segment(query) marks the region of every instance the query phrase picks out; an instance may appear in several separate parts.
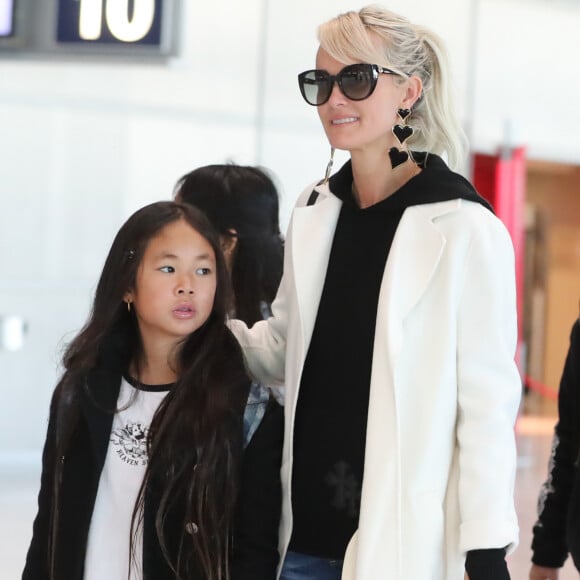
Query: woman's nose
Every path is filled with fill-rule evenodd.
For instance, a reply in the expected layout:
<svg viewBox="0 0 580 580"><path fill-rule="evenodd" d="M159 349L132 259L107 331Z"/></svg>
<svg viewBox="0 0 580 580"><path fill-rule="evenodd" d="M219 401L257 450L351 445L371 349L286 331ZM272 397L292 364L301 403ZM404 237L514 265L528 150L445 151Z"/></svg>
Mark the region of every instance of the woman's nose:
<svg viewBox="0 0 580 580"><path fill-rule="evenodd" d="M336 80L333 85L329 99L327 102L334 106L341 105L345 104L346 98L342 92Z"/></svg>

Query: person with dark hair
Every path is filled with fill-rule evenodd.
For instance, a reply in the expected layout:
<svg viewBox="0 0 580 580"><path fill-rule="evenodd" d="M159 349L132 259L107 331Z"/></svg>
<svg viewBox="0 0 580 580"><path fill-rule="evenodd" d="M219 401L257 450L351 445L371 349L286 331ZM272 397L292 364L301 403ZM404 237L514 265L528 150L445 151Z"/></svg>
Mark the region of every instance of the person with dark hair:
<svg viewBox="0 0 580 580"><path fill-rule="evenodd" d="M538 519L533 528L532 555L532 564L529 576L529 580L557 580L562 566L570 554L576 568L580 571L580 478L579 469L580 447L580 319L576 319L572 327L569 346L560 383L558 398L558 421L555 427L547 478L541 489L538 500Z"/></svg>
<svg viewBox="0 0 580 580"><path fill-rule="evenodd" d="M516 466L514 426L521 396L521 379L514 359L517 336L514 254L509 234L490 206L464 177L455 172L464 144L451 93L450 71L444 44L433 31L375 4L339 15L319 27L315 67L298 74L297 83L305 102L315 107L331 150L345 150L351 158L334 174L330 162L323 180L309 184L298 198L286 236L284 272L269 318L248 328L241 319L228 322L243 347L249 370L262 384L285 384L285 431L282 467L283 502L280 538L281 580L464 580L506 580L510 577L505 557L518 544L518 525L513 495Z"/></svg>
<svg viewBox="0 0 580 580"><path fill-rule="evenodd" d="M278 288L283 271L283 239L280 233L278 192L272 179L262 168L232 164L216 164L196 168L179 179L175 187L175 199L180 202L191 204L204 212L218 232L233 287L233 303L230 308L230 315L242 320L249 327L271 314L270 306ZM269 391L283 405L284 388L280 386L270 386L270 391L258 383L253 383L250 392L249 403L255 405L256 417L252 418L250 411L245 414L248 423L259 418L261 405L270 398Z"/></svg>
<svg viewBox="0 0 580 580"><path fill-rule="evenodd" d="M279 207L278 194L275 184L265 171L257 167L228 164L217 164L200 167L181 177L174 188L176 201L196 206L206 214L219 233L231 277L235 303L232 309L236 316L250 326L267 314L280 282L283 266L283 241L279 227Z"/></svg>
<svg viewBox="0 0 580 580"><path fill-rule="evenodd" d="M22 580L179 580L264 580L276 578L280 493L279 476L283 422L279 406L268 405L250 437L244 421L250 386L239 345L225 324L229 305L229 278L217 235L206 217L193 207L172 202L158 202L140 209L129 218L115 237L98 283L89 320L64 353L64 372L52 397L36 519Z"/></svg>

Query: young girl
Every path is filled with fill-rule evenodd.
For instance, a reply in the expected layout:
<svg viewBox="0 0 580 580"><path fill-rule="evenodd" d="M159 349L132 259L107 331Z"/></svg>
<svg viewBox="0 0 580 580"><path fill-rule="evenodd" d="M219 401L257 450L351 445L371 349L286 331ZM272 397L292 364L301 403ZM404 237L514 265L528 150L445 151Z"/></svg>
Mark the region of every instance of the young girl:
<svg viewBox="0 0 580 580"><path fill-rule="evenodd" d="M98 285L90 319L64 355L64 373L54 393L44 453L39 508L22 579L49 580L229 579L275 578L280 494L279 477L282 424L279 410L270 406L244 452L243 417L250 386L238 345L225 325L228 303L228 275L217 237L204 216L192 207L164 201L140 209L123 225L112 245Z"/></svg>

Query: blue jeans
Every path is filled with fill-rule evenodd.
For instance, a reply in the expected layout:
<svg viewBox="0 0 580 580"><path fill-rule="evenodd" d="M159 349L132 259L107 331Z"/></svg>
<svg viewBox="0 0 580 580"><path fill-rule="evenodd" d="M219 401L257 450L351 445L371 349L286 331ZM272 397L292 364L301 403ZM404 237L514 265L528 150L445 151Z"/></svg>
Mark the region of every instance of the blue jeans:
<svg viewBox="0 0 580 580"><path fill-rule="evenodd" d="M280 580L340 580L342 571L343 561L341 560L326 559L304 554L288 551L283 565Z"/></svg>

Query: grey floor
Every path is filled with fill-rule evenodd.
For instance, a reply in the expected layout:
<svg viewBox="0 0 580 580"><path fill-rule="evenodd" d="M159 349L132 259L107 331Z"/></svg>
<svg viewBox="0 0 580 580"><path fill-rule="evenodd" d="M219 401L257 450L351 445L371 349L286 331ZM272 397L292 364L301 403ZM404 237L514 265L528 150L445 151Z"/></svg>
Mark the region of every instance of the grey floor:
<svg viewBox="0 0 580 580"><path fill-rule="evenodd" d="M516 490L516 500L521 529L520 546L508 560L512 580L524 580L528 578L530 551L530 531L535 519L535 508L537 492L545 474L554 420L553 416L529 415L520 419L517 430L519 457ZM37 488L39 475L38 468L29 462L20 462L19 466L0 465L0 580L17 580L20 576L31 531L31 524L34 517ZM580 576L568 562L560 573L559 580L577 580Z"/></svg>

